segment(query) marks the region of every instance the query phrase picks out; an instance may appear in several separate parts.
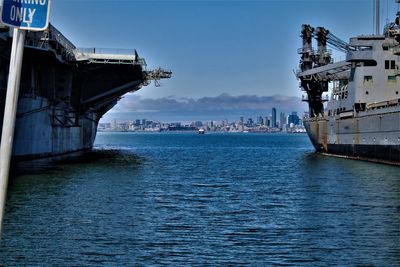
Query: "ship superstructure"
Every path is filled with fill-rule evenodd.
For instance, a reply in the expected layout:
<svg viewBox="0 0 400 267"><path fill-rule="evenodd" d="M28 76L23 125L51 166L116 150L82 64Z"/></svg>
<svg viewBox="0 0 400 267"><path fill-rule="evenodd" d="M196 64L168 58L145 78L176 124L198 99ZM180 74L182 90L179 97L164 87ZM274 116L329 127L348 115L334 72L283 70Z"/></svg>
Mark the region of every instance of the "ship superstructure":
<svg viewBox="0 0 400 267"><path fill-rule="evenodd" d="M99 119L116 104L123 94L135 91L155 80L171 77L171 72L160 69L147 72L145 59L139 57L135 50L78 49L59 31L54 26L50 25L44 32L28 32L26 36L16 125L13 152L13 158L19 160L58 156L91 149L96 135ZM7 85L8 69L11 46L10 30L2 25L0 32L0 127L2 123L5 95Z"/></svg>
<svg viewBox="0 0 400 267"><path fill-rule="evenodd" d="M302 99L309 104L309 117L303 121L311 141L318 152L326 154L400 165L400 12L397 12L395 22L387 24L382 35L377 32L373 35L352 37L348 43L341 40L322 27L314 28L309 25L303 25L301 35L303 42L303 47L298 51L301 56L300 69L297 76L300 81L300 87L307 95ZM346 59L335 63L331 57L331 52L327 48L327 44L346 53ZM312 39L316 38L317 50L313 50Z"/></svg>

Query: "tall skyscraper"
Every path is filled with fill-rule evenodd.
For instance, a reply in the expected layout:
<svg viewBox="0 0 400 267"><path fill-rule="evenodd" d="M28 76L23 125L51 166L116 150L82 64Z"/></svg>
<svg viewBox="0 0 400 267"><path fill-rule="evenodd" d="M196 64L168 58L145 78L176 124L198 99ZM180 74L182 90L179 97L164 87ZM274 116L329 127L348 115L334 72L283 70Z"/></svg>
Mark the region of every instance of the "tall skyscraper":
<svg viewBox="0 0 400 267"><path fill-rule="evenodd" d="M283 127L283 125L287 124L286 117L284 112L281 112L280 115L280 126Z"/></svg>
<svg viewBox="0 0 400 267"><path fill-rule="evenodd" d="M272 110L272 120L271 127L275 128L276 126L277 128L276 119L276 108L273 107Z"/></svg>

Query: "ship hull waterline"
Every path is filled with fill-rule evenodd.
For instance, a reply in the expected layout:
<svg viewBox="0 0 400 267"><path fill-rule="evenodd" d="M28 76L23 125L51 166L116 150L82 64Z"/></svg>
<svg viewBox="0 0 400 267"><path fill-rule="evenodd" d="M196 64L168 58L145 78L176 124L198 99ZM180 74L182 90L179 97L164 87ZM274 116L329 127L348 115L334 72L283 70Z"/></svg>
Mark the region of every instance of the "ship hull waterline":
<svg viewBox="0 0 400 267"><path fill-rule="evenodd" d="M305 119L304 124L308 135L317 153L322 155L380 163L400 166L400 141L398 136L400 136L400 130L388 130L385 135L378 131L374 132L360 131L356 131L360 124L360 118L352 118L341 120L334 120L320 117L320 118ZM375 120L374 119L382 120L382 116L368 117L363 119ZM395 116L399 116L398 112Z"/></svg>

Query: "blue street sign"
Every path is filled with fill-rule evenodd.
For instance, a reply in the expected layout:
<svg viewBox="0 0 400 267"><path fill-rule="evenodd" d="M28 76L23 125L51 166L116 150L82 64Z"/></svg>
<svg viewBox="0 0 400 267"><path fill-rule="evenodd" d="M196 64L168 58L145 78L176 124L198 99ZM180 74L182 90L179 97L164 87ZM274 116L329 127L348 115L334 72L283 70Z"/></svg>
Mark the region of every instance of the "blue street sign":
<svg viewBox="0 0 400 267"><path fill-rule="evenodd" d="M46 29L48 25L49 14L50 6L50 0L3 0L1 18L2 23L9 26L27 30L36 31L41 31Z"/></svg>

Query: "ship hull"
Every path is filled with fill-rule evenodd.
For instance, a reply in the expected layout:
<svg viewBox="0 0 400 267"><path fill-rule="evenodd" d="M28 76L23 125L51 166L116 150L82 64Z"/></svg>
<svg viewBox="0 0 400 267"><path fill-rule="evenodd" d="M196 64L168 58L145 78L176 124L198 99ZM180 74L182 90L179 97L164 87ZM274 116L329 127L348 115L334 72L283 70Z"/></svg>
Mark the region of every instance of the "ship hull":
<svg viewBox="0 0 400 267"><path fill-rule="evenodd" d="M365 112L349 118L321 117L317 118L305 119L304 124L310 139L317 152L322 154L383 163L398 165L400 166L400 113L397 107L383 113L379 112Z"/></svg>
<svg viewBox="0 0 400 267"><path fill-rule="evenodd" d="M39 158L54 157L58 157L81 151L86 151L91 149L96 135L98 118L95 112L88 111L83 116L75 117L76 114L72 113L63 107L51 105L47 99L40 97L33 98L22 97L19 102L14 140L13 153L13 158L18 161L30 160Z"/></svg>
<svg viewBox="0 0 400 267"><path fill-rule="evenodd" d="M44 158L64 159L92 149L96 136L98 123L101 117L117 103L124 94L138 90L146 83L143 66L135 62L100 62L67 60L66 51L62 49L60 43L51 43L46 49L29 46L25 46L21 77L21 84L19 90L19 97L12 155L13 161L27 161ZM6 33L0 33L0 56L0 128L2 128L4 111L11 40ZM29 33L27 37L28 43L34 33Z"/></svg>

